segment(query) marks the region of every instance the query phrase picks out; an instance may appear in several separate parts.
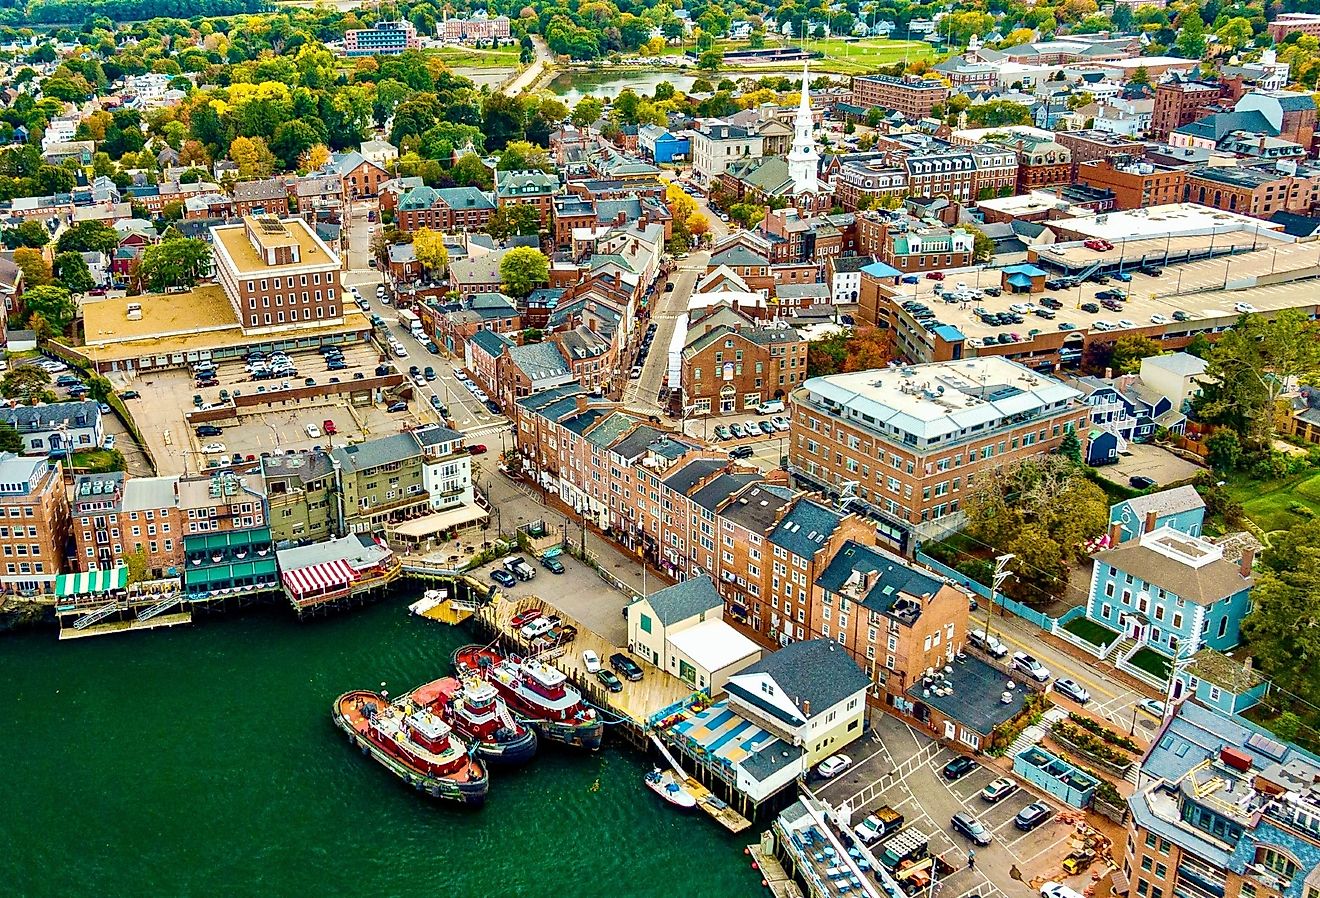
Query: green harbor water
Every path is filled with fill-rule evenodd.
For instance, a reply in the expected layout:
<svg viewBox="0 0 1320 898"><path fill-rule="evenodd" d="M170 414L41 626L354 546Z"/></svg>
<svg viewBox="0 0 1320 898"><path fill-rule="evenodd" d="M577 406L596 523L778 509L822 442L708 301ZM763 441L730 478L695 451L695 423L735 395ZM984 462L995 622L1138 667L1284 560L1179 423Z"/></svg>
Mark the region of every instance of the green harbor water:
<svg viewBox="0 0 1320 898"><path fill-rule="evenodd" d="M346 616L299 625L276 609L175 630L104 636L59 643L50 629L0 636L0 755L5 783L0 803L0 891L13 896L393 896L400 898L535 896L734 898L762 893L742 848L755 834L730 837L707 817L672 811L642 785L643 757L611 746L592 756L544 748L527 769L495 772L487 805L475 812L423 799L351 747L329 719L330 701L349 688L387 688L394 694L447 672L449 655L470 634L406 615L407 597L397 597Z"/></svg>

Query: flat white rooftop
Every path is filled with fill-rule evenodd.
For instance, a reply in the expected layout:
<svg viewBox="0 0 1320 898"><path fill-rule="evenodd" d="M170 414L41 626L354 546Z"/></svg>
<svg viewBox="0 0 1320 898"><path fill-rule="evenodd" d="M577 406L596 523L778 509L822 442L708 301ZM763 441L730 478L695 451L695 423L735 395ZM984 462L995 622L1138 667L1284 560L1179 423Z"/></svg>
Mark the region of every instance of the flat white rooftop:
<svg viewBox="0 0 1320 898"><path fill-rule="evenodd" d="M1118 212L1102 213L1058 220L1048 224L1053 228L1108 240L1114 243L1126 240L1241 232L1265 235L1282 231L1282 225L1193 203L1176 203Z"/></svg>
<svg viewBox="0 0 1320 898"><path fill-rule="evenodd" d="M709 619L670 636L668 640L672 646L682 652L707 671L714 673L748 657L759 658L761 647L721 619Z"/></svg>
<svg viewBox="0 0 1320 898"><path fill-rule="evenodd" d="M808 403L828 406L831 413L868 429L917 437L918 443L973 434L986 435L1011 418L1034 415L1052 409L1061 409L1082 394L1057 380L1000 356L988 356L945 362L937 362L812 378L804 383Z"/></svg>

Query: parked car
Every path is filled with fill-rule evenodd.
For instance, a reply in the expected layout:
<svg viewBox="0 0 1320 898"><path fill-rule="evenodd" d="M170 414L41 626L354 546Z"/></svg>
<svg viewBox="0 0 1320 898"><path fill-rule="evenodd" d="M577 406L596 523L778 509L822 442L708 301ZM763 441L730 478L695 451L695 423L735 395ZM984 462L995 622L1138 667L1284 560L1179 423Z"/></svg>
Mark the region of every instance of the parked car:
<svg viewBox="0 0 1320 898"><path fill-rule="evenodd" d="M581 653L584 666L587 672L593 674L602 669L602 665L598 654L591 650L585 650Z"/></svg>
<svg viewBox="0 0 1320 898"><path fill-rule="evenodd" d="M996 658L1004 658L1009 654L1009 650L1005 644L992 634L987 634L985 630L981 628L969 630L968 637L969 643Z"/></svg>
<svg viewBox="0 0 1320 898"><path fill-rule="evenodd" d="M322 430L327 435L333 435L337 434L337 428L333 420L327 419L322 422Z"/></svg>
<svg viewBox="0 0 1320 898"><path fill-rule="evenodd" d="M407 412L407 402L403 400L398 400L387 406L386 411L390 413Z"/></svg>
<svg viewBox="0 0 1320 898"><path fill-rule="evenodd" d="M1043 297L1039 300L1039 304L1051 310L1061 310L1063 307L1063 303L1057 299L1050 297Z"/></svg>
<svg viewBox="0 0 1320 898"><path fill-rule="evenodd" d="M1036 801L1029 804L1020 811L1014 819L1014 826L1020 830L1027 831L1035 829L1053 816L1053 810L1048 804L1042 801Z"/></svg>
<svg viewBox="0 0 1320 898"><path fill-rule="evenodd" d="M770 419L771 423L776 431L784 432L789 430L791 425L789 419L785 416L781 415L777 415Z"/></svg>
<svg viewBox="0 0 1320 898"><path fill-rule="evenodd" d="M1039 893L1042 898L1083 898L1083 895L1077 891L1065 885L1052 881L1048 881L1040 886Z"/></svg>
<svg viewBox="0 0 1320 898"><path fill-rule="evenodd" d="M969 839L976 845L981 846L990 845L992 837L988 829L972 815L965 812L960 812L953 815L950 822L952 829Z"/></svg>
<svg viewBox="0 0 1320 898"><path fill-rule="evenodd" d="M539 610L531 609L519 613L510 620L510 625L517 630L542 616L542 614Z"/></svg>
<svg viewBox="0 0 1320 898"><path fill-rule="evenodd" d="M1140 489L1147 489L1155 485L1156 481L1148 476L1140 475L1135 475L1129 478L1129 483L1133 488Z"/></svg>
<svg viewBox="0 0 1320 898"><path fill-rule="evenodd" d="M1093 302L1089 302L1081 304L1080 309L1083 311L1094 314L1099 313L1100 309L1099 305Z"/></svg>
<svg viewBox="0 0 1320 898"><path fill-rule="evenodd" d="M1080 704L1086 704L1091 698L1089 692L1072 678L1060 678L1053 683L1055 692Z"/></svg>
<svg viewBox="0 0 1320 898"><path fill-rule="evenodd" d="M1015 793L1019 787L1015 781L1007 777L1001 777L992 781L981 791L980 796L982 800L992 804L1000 801Z"/></svg>
<svg viewBox="0 0 1320 898"><path fill-rule="evenodd" d="M551 618L545 617L540 617L536 619L520 628L519 633L523 638L529 640L543 635L551 631L554 627L554 623ZM512 577L506 570L504 573ZM492 572L492 578L494 578L494 572Z"/></svg>
<svg viewBox="0 0 1320 898"><path fill-rule="evenodd" d="M760 432L770 437L776 433L776 429L772 423L768 420L757 422Z"/></svg>
<svg viewBox="0 0 1320 898"><path fill-rule="evenodd" d="M221 454L225 454L227 450L225 444L217 442L204 444L201 448L201 452L208 455Z"/></svg>
<svg viewBox="0 0 1320 898"><path fill-rule="evenodd" d="M1011 662L1013 668L1025 674L1042 683L1047 682L1051 675L1050 671L1036 659L1032 656L1019 650L1013 654Z"/></svg>
<svg viewBox="0 0 1320 898"><path fill-rule="evenodd" d="M204 424L196 427L195 432L198 438L217 436L222 435L222 430L219 426L208 424Z"/></svg>
<svg viewBox="0 0 1320 898"><path fill-rule="evenodd" d="M139 391L133 390L128 390L120 393L120 398L124 400L137 399L141 399Z"/></svg>
<svg viewBox="0 0 1320 898"><path fill-rule="evenodd" d="M611 667L629 681L640 681L643 676L643 670L638 664L621 652L616 652L610 656L609 661Z"/></svg>
<svg viewBox="0 0 1320 898"><path fill-rule="evenodd" d="M946 764L942 771L944 778L951 781L955 781L972 772L978 765L971 757L960 755Z"/></svg>
<svg viewBox="0 0 1320 898"><path fill-rule="evenodd" d="M1140 710L1155 717L1162 719L1165 714L1165 706L1163 702L1147 698L1138 702L1136 707Z"/></svg>
<svg viewBox="0 0 1320 898"><path fill-rule="evenodd" d="M931 271L926 273L925 277L930 280L939 281L943 281L945 278L945 274L941 271Z"/></svg>
<svg viewBox="0 0 1320 898"><path fill-rule="evenodd" d="M854 828L854 832L859 841L866 845L877 842L896 832L902 828L905 822L904 816L890 806L886 805L869 815Z"/></svg>
<svg viewBox="0 0 1320 898"><path fill-rule="evenodd" d="M736 459L743 459L753 457L754 451L751 446L744 445L733 448L729 453L729 457Z"/></svg>
<svg viewBox="0 0 1320 898"><path fill-rule="evenodd" d="M467 446L468 454L475 455L484 454L488 451L486 446L483 444L475 444Z"/></svg>
<svg viewBox="0 0 1320 898"><path fill-rule="evenodd" d="M1114 275L1114 278L1119 281L1124 283L1132 281L1132 274L1125 272L1119 272Z"/></svg>
<svg viewBox="0 0 1320 898"><path fill-rule="evenodd" d="M498 568L491 571L490 576L492 580L501 586L508 588L515 586L517 581L511 574L504 570Z"/></svg>
<svg viewBox="0 0 1320 898"><path fill-rule="evenodd" d="M542 557L539 563L553 574L559 575L565 573L565 567L557 558L551 557Z"/></svg>
<svg viewBox="0 0 1320 898"><path fill-rule="evenodd" d="M620 680L614 673L607 669L601 668L595 672L595 676L609 692L614 693L622 692L623 688L623 684Z"/></svg>
<svg viewBox="0 0 1320 898"><path fill-rule="evenodd" d="M853 766L853 761L847 754L835 754L820 762L816 768L817 774L824 778L833 778Z"/></svg>
<svg viewBox="0 0 1320 898"><path fill-rule="evenodd" d="M1187 312L1183 310L1175 310L1172 314L1172 318L1176 321L1183 322L1191 320L1191 315Z"/></svg>
<svg viewBox="0 0 1320 898"><path fill-rule="evenodd" d="M722 440L727 440L732 438L732 433L728 427L724 425L717 425L714 429L714 433L717 439Z"/></svg>
<svg viewBox="0 0 1320 898"><path fill-rule="evenodd" d="M307 436L311 438L319 438L321 434L320 429L314 424L309 424L305 426L304 430Z"/></svg>
<svg viewBox="0 0 1320 898"><path fill-rule="evenodd" d="M1096 238L1084 241L1084 246L1090 249L1101 252L1112 250L1114 248L1113 244L1106 240Z"/></svg>
<svg viewBox="0 0 1320 898"><path fill-rule="evenodd" d="M743 424L736 422L728 426L730 431L735 438L744 438L749 435L746 430Z"/></svg>

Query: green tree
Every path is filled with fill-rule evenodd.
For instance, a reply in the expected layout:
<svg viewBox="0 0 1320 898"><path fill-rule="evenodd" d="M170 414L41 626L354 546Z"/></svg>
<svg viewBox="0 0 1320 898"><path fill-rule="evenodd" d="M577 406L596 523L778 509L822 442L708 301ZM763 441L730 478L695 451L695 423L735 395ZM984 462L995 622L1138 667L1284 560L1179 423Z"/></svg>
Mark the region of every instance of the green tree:
<svg viewBox="0 0 1320 898"><path fill-rule="evenodd" d="M1236 16L1229 19L1216 29L1215 34L1221 44L1235 51L1245 48L1253 39L1253 30L1251 22L1247 18Z"/></svg>
<svg viewBox="0 0 1320 898"><path fill-rule="evenodd" d="M749 229L759 223L766 215L765 207L758 204L744 203L736 203L729 207L728 212L730 219Z"/></svg>
<svg viewBox="0 0 1320 898"><path fill-rule="evenodd" d="M31 248L42 248L50 241L50 235L45 226L36 221L27 220L14 227L8 228L0 233L0 240L6 249Z"/></svg>
<svg viewBox="0 0 1320 898"><path fill-rule="evenodd" d="M68 290L63 287L48 284L32 288L24 293L23 298L28 313L33 316L41 316L54 333L63 333L76 316L77 306Z"/></svg>
<svg viewBox="0 0 1320 898"><path fill-rule="evenodd" d="M960 224L959 227L971 233L973 240L973 260L979 262L989 261L993 256L995 249L995 243L979 228L970 224Z"/></svg>
<svg viewBox="0 0 1320 898"><path fill-rule="evenodd" d="M15 427L6 422L0 421L0 452L21 453L25 447L22 437Z"/></svg>
<svg viewBox="0 0 1320 898"><path fill-rule="evenodd" d="M92 374L87 381L88 392L89 398L100 403L106 403L114 391L113 385L108 379L101 375L97 374Z"/></svg>
<svg viewBox="0 0 1320 898"><path fill-rule="evenodd" d="M174 237L144 249L137 274L146 288L160 293L170 288L193 287L210 268L211 248L205 239Z"/></svg>
<svg viewBox="0 0 1320 898"><path fill-rule="evenodd" d="M504 291L513 297L521 299L528 295L537 287L548 282L549 276L548 258L539 250L529 247L515 247L508 252L501 261L499 269Z"/></svg>
<svg viewBox="0 0 1320 898"><path fill-rule="evenodd" d="M113 253L118 246L120 235L115 229L99 221L83 221L70 226L61 233L56 245L57 253L72 252L100 252L108 255Z"/></svg>
<svg viewBox="0 0 1320 898"><path fill-rule="evenodd" d="M1065 457L1077 464L1081 464L1083 460L1081 442L1075 430L1070 426L1064 435L1057 450L1060 455Z"/></svg>
<svg viewBox="0 0 1320 898"><path fill-rule="evenodd" d="M434 275L443 275L448 268L449 254L444 242L444 237L443 233L425 227L415 230L413 236L414 254L420 264L430 273Z"/></svg>
<svg viewBox="0 0 1320 898"><path fill-rule="evenodd" d="M1215 471L1229 473L1238 467L1242 458L1242 445L1237 433L1229 428L1216 428L1206 440L1207 461Z"/></svg>
<svg viewBox="0 0 1320 898"><path fill-rule="evenodd" d="M127 569L128 583L138 583L150 579L150 572L148 556L142 549L123 555L123 561Z"/></svg>
<svg viewBox="0 0 1320 898"><path fill-rule="evenodd" d="M54 401L54 393L51 387L50 374L35 365L20 365L9 370L0 380L0 395L28 404L43 402Z"/></svg>
<svg viewBox="0 0 1320 898"><path fill-rule="evenodd" d="M1151 82L1150 75L1147 67L1143 65L1139 65L1133 72L1129 80L1133 84L1149 86Z"/></svg>
<svg viewBox="0 0 1320 898"><path fill-rule="evenodd" d="M539 232L541 223L540 214L536 206L526 205L507 205L497 209L487 226L487 232L501 242L511 236L532 236Z"/></svg>
<svg viewBox="0 0 1320 898"><path fill-rule="evenodd" d="M999 127L1011 125L1029 125L1032 121L1031 109L1025 105L1006 100L993 100L968 106L966 116L969 126L983 128Z"/></svg>
<svg viewBox="0 0 1320 898"><path fill-rule="evenodd" d="M1287 571L1259 570L1252 589L1252 611L1242 622L1243 634L1252 646L1252 655L1259 662L1275 685L1314 701L1317 690L1313 672L1320 659L1320 549L1301 546L1295 565Z"/></svg>
<svg viewBox="0 0 1320 898"><path fill-rule="evenodd" d="M500 158L497 167L499 171L523 171L538 170L549 173L554 171L555 167L546 150L526 141L516 140L508 143Z"/></svg>
<svg viewBox="0 0 1320 898"><path fill-rule="evenodd" d="M584 128L600 119L604 112L604 104L602 100L589 96L583 96L573 108L571 119L572 123L580 128Z"/></svg>
<svg viewBox="0 0 1320 898"><path fill-rule="evenodd" d="M1158 343L1143 335L1131 335L1117 338L1111 357L1111 365L1117 371L1123 373L1135 373L1140 370L1141 360L1148 357L1160 354L1162 350Z"/></svg>
<svg viewBox="0 0 1320 898"><path fill-rule="evenodd" d="M28 288L49 284L52 279L51 267L40 250L25 247L15 250L13 254L13 260L15 264L23 273L23 283Z"/></svg>
<svg viewBox="0 0 1320 898"><path fill-rule="evenodd" d="M723 53L715 49L710 49L701 53L698 62L698 68L704 71L714 72L720 68L723 62Z"/></svg>
<svg viewBox="0 0 1320 898"><path fill-rule="evenodd" d="M484 190L489 190L493 183L493 177L491 172L479 158L473 154L469 153L464 155L455 162L450 171L450 176L457 186L474 186Z"/></svg>
<svg viewBox="0 0 1320 898"><path fill-rule="evenodd" d="M1190 3L1178 20L1178 34L1172 48L1174 53L1187 59L1202 59L1206 50L1205 25L1198 4Z"/></svg>
<svg viewBox="0 0 1320 898"><path fill-rule="evenodd" d="M86 294L96 285L86 261L80 253L72 252L65 252L57 254L54 261L54 275L61 285L71 293L77 295Z"/></svg>

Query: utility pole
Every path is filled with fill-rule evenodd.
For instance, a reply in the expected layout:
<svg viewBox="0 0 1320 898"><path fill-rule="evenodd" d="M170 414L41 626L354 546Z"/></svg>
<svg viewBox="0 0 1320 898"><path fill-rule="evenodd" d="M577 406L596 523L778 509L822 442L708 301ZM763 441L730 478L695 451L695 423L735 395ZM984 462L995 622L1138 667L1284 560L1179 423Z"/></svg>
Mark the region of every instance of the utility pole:
<svg viewBox="0 0 1320 898"><path fill-rule="evenodd" d="M987 612L986 631L987 639L992 635L991 629L994 609L997 595L1003 582L1014 574L1006 568L1007 563L1015 558L1013 554L1007 553L995 557L995 566Z"/></svg>

